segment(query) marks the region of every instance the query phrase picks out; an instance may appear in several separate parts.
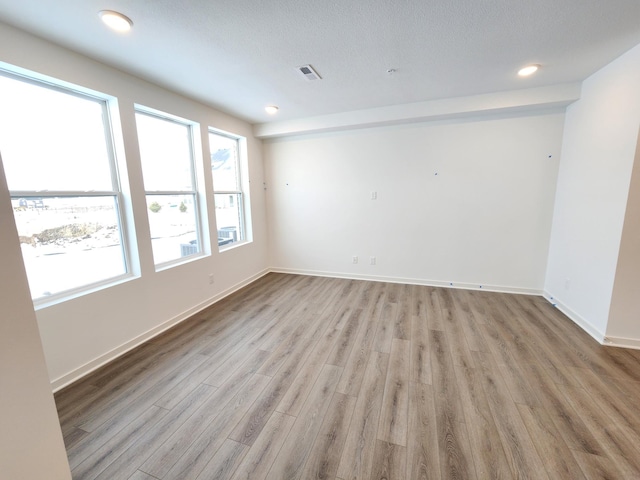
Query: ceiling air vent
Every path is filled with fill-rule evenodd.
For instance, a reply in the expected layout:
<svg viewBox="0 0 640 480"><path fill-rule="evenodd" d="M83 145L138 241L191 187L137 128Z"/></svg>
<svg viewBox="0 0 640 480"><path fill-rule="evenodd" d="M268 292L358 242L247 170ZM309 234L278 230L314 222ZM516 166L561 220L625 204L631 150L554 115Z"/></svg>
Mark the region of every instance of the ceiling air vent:
<svg viewBox="0 0 640 480"><path fill-rule="evenodd" d="M320 75L315 71L311 65L306 65L298 67L298 69L308 81L317 80L321 79Z"/></svg>

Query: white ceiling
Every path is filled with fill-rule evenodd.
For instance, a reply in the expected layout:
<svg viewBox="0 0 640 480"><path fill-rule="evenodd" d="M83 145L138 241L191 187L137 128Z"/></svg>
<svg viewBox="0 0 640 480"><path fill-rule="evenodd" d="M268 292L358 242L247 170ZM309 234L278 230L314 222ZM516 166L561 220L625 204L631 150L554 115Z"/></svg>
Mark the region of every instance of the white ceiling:
<svg viewBox="0 0 640 480"><path fill-rule="evenodd" d="M580 81L640 42L640 0L187 0L0 0L0 20L233 114L254 123L284 120L399 104ZM118 10L133 19L134 29L127 35L113 34L100 22L97 12L104 9ZM295 67L311 63L324 79L308 83ZM523 79L516 76L517 69L530 62L544 66L534 77ZM270 103L281 107L277 117L269 117L263 110Z"/></svg>

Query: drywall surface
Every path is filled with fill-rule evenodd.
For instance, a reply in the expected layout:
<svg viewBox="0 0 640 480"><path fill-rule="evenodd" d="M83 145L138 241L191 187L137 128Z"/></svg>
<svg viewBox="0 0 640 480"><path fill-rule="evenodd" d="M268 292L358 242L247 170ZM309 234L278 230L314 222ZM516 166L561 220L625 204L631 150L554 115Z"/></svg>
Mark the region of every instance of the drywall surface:
<svg viewBox="0 0 640 480"><path fill-rule="evenodd" d="M595 337L602 341L606 333L619 249L640 122L640 45L588 78L583 85L582 98L567 109L549 256L545 290L572 319L580 324Z"/></svg>
<svg viewBox="0 0 640 480"><path fill-rule="evenodd" d="M30 296L10 201L3 170L0 163L0 244L2 248L0 259L0 359L0 476L5 479L20 480L46 479L57 480L71 479L71 475L43 354L36 320Z"/></svg>
<svg viewBox="0 0 640 480"><path fill-rule="evenodd" d="M50 377L55 387L65 384L164 328L210 303L236 287L264 273L267 268L267 241L261 141L253 137L250 125L206 106L163 89L0 23L0 61L97 91L117 98L115 121L121 121L123 131L121 159L126 159L126 166L119 171L123 176L129 209L135 220L130 235L132 239L134 263L138 275L130 280L68 301L37 309L37 317ZM206 207L205 234L214 240L210 254L172 268L156 272L153 261L135 126L134 103L198 122L201 128L201 200ZM247 137L253 242L219 253L214 241L217 237L213 204L211 171L208 165L207 127L212 127ZM209 283L209 274L214 274L214 284ZM8 255L4 250L0 255Z"/></svg>
<svg viewBox="0 0 640 480"><path fill-rule="evenodd" d="M631 347L640 348L640 297L638 293L640 289L640 141L637 146L626 209L612 298L606 334L608 339L614 343Z"/></svg>
<svg viewBox="0 0 640 480"><path fill-rule="evenodd" d="M395 126L265 140L264 147L272 266L279 270L445 285L539 293L543 286L563 124L563 113L548 113L525 116L500 117Z"/></svg>
<svg viewBox="0 0 640 480"><path fill-rule="evenodd" d="M450 119L471 119L490 115L528 113L535 111L547 111L552 108L563 108L580 98L581 83L570 83L534 88L515 90L413 103L408 103L318 116L292 120L278 121L254 125L254 134L260 138L270 138L335 131L415 123L440 121Z"/></svg>

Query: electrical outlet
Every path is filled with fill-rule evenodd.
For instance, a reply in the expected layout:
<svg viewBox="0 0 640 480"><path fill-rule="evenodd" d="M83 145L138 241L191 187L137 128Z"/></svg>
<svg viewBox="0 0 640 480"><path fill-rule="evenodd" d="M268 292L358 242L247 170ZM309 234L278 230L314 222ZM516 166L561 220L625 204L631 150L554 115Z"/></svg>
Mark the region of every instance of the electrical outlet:
<svg viewBox="0 0 640 480"><path fill-rule="evenodd" d="M214 284L214 276L213 274L209 274L209 283L210 285Z"/></svg>
<svg viewBox="0 0 640 480"><path fill-rule="evenodd" d="M352 258L352 262L353 264L357 264L358 262L358 256L353 256Z"/></svg>
<svg viewBox="0 0 640 480"><path fill-rule="evenodd" d="M371 256L370 259L370 265L376 265L376 258L375 256Z"/></svg>
<svg viewBox="0 0 640 480"><path fill-rule="evenodd" d="M376 191L372 191L371 194L371 200L377 200L377 193Z"/></svg>

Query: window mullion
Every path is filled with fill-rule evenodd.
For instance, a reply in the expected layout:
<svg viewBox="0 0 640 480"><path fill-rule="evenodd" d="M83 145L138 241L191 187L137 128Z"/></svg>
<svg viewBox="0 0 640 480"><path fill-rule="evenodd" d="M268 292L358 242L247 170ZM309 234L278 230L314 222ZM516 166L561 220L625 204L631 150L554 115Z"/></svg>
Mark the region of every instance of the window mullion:
<svg viewBox="0 0 640 480"><path fill-rule="evenodd" d="M36 190L32 191L21 190L17 191L10 191L10 195L13 197L46 197L50 198L57 197L89 197L112 196L117 196L120 192L116 190L110 191L51 191L53 190L40 191Z"/></svg>
<svg viewBox="0 0 640 480"><path fill-rule="evenodd" d="M222 191L214 190L214 194L222 195L227 194L241 194L244 193L240 190L224 190Z"/></svg>
<svg viewBox="0 0 640 480"><path fill-rule="evenodd" d="M149 190L145 191L146 195L196 195L198 191L192 190L160 190L156 191Z"/></svg>

